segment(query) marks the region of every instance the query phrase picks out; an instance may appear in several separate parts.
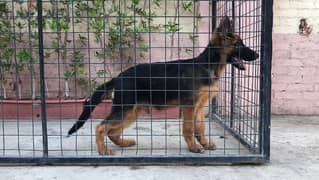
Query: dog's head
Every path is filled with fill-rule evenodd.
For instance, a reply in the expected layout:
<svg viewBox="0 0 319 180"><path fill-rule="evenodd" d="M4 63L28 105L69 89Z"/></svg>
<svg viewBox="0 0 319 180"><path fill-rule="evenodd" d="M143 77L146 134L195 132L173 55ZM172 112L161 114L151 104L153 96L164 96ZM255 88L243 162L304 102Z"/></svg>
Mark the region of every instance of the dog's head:
<svg viewBox="0 0 319 180"><path fill-rule="evenodd" d="M245 45L239 35L235 34L232 21L227 17L226 17L222 19L220 24L213 35L211 42L213 45L218 47L220 51L220 53L227 56L226 64L227 63L232 64L232 65L240 70L245 70L246 68L244 62L245 61L251 61L255 60L260 56L256 52Z"/></svg>

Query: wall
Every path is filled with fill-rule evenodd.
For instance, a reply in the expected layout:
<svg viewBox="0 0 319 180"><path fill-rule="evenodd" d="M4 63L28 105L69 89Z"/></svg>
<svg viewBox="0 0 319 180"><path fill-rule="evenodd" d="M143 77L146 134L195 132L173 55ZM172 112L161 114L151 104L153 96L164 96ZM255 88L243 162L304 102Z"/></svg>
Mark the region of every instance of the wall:
<svg viewBox="0 0 319 180"><path fill-rule="evenodd" d="M272 112L275 114L306 114L310 115L315 114L319 114L319 0L274 0L274 16L273 39L273 46L272 93ZM308 24L313 26L313 32L308 36L302 36L298 34L299 22L301 18L307 18Z"/></svg>

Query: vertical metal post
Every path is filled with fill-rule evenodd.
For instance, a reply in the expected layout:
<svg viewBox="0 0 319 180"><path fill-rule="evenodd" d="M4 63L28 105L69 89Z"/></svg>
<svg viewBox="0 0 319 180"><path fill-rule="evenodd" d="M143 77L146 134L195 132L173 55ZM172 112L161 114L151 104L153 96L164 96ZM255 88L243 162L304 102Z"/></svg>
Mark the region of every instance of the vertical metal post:
<svg viewBox="0 0 319 180"><path fill-rule="evenodd" d="M48 147L47 128L46 110L45 93L45 81L44 76L45 78L44 71L44 63L43 44L43 26L42 7L42 2L41 0L37 0L37 8L38 18L37 16L38 24L39 46L39 57L40 77L40 83L41 103L41 114L42 128L42 132L43 152L43 157L48 157Z"/></svg>
<svg viewBox="0 0 319 180"><path fill-rule="evenodd" d="M212 15L211 19L212 29L212 33L215 29L216 27L217 15L216 9L217 11L216 2L217 4L216 0L212 0ZM214 114L217 112L217 99L215 96L212 100L211 113Z"/></svg>
<svg viewBox="0 0 319 180"><path fill-rule="evenodd" d="M212 26L212 30L213 32L216 27L217 15L216 9L217 10L216 4L217 4L216 0L212 0L211 4L212 2L212 18L211 16L212 20L211 18L212 23L211 21Z"/></svg>
<svg viewBox="0 0 319 180"><path fill-rule="evenodd" d="M260 74L261 74L260 81L260 124L259 133L260 135L259 140L259 144L260 152L264 155L266 160L269 160L270 154L270 129L271 107L271 75L272 53L272 36L273 14L273 0L262 0L262 17L261 21L262 25L261 38L261 54L260 59L261 63Z"/></svg>
<svg viewBox="0 0 319 180"><path fill-rule="evenodd" d="M230 111L230 128L233 128L234 114L234 107L235 103L234 105L235 89L234 80L235 76L234 75L235 71L233 66L231 66L231 93L230 106L231 104ZM234 0L232 0L232 18L233 24L232 24L234 29L232 30L235 30L235 4Z"/></svg>

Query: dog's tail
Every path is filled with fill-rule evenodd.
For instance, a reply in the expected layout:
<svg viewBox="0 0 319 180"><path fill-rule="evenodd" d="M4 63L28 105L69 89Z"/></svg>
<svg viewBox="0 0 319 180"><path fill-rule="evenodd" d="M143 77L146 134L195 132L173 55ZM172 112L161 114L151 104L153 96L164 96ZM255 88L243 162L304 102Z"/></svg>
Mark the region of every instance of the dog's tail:
<svg viewBox="0 0 319 180"><path fill-rule="evenodd" d="M84 124L90 116L93 111L95 108L102 100L103 95L112 89L113 89L114 85L114 81L113 79L101 85L96 89L91 97L84 102L83 110L79 118L68 132L68 135L66 136L69 136L74 133L84 125Z"/></svg>

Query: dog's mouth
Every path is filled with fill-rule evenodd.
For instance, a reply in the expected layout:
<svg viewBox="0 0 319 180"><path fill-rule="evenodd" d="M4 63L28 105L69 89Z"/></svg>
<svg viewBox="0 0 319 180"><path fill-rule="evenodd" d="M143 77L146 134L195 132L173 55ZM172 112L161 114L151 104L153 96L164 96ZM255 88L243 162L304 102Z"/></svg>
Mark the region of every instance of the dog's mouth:
<svg viewBox="0 0 319 180"><path fill-rule="evenodd" d="M245 61L253 61L259 58L259 57L258 53L257 53L253 51L249 51L247 52L243 51L242 54L244 56L233 56L230 58L231 64L238 69L243 71L246 70L246 65L247 65Z"/></svg>
<svg viewBox="0 0 319 180"><path fill-rule="evenodd" d="M232 62L231 62L233 66L240 70L244 71L245 69L246 71L246 67L243 60L239 58L235 57L232 57Z"/></svg>

